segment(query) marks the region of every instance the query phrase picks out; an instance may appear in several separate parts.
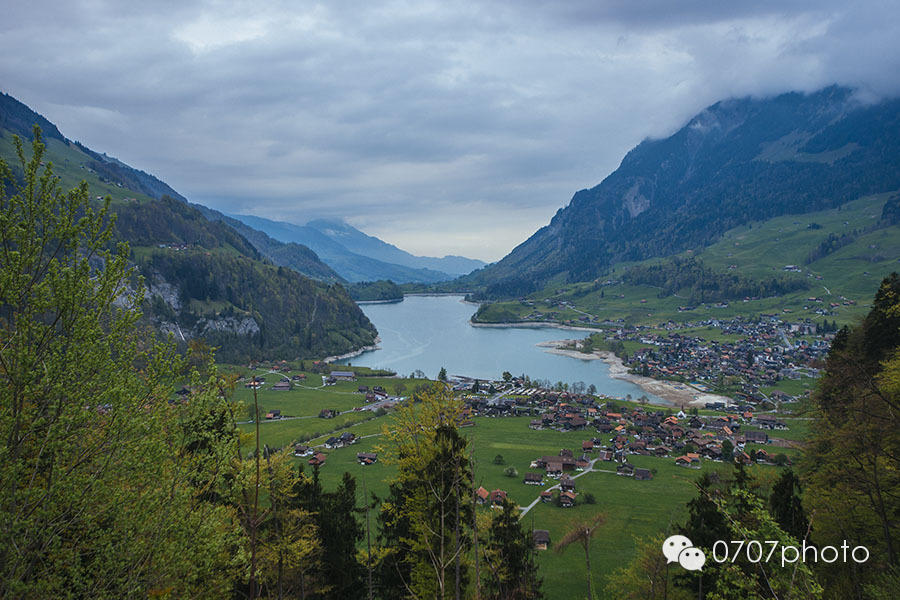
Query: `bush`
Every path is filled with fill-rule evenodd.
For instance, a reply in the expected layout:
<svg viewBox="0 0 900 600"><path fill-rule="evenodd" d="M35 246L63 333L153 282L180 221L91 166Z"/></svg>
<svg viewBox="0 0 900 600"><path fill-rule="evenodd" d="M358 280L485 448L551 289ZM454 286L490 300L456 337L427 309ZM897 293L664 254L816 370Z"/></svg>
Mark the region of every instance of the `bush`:
<svg viewBox="0 0 900 600"><path fill-rule="evenodd" d="M508 466L504 471L504 474L508 477L509 477L513 478L518 476L518 472L516 468L512 466Z"/></svg>
<svg viewBox="0 0 900 600"><path fill-rule="evenodd" d="M495 456L493 460L493 464L497 465L501 465L505 464L505 460L503 456L499 454Z"/></svg>
<svg viewBox="0 0 900 600"><path fill-rule="evenodd" d="M590 505L596 504L596 500L595 496L591 493L586 493L584 496L584 502L587 504L592 504Z"/></svg>

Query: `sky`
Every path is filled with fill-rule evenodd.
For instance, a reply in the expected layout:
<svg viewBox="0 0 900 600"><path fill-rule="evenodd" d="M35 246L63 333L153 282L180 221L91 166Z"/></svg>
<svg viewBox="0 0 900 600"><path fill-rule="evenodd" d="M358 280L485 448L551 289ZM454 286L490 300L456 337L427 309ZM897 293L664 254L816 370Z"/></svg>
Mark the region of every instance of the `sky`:
<svg viewBox="0 0 900 600"><path fill-rule="evenodd" d="M727 2L720 0L608 0L453 2L305 1L229 2L68 0L64 2L0 0L0 87L54 122L64 135L159 177L188 199L232 214L249 214L301 224L314 218L342 218L366 232L420 255L458 254L489 261L498 260L548 221L580 189L593 187L616 168L627 151L644 139L668 136L707 105L726 98L815 90L833 83L850 86L872 99L900 94L900 4L894 1L774 0Z"/></svg>

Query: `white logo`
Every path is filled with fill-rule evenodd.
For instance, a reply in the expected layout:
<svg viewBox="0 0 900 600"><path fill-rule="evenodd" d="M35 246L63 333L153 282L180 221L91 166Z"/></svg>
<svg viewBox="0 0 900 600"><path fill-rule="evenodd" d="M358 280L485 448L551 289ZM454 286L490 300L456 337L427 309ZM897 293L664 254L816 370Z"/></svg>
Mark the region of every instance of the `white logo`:
<svg viewBox="0 0 900 600"><path fill-rule="evenodd" d="M705 554L700 549L693 547L692 543L686 536L680 535L673 535L666 539L663 544L662 551L668 563L677 562L684 568L692 571L701 570L706 560Z"/></svg>

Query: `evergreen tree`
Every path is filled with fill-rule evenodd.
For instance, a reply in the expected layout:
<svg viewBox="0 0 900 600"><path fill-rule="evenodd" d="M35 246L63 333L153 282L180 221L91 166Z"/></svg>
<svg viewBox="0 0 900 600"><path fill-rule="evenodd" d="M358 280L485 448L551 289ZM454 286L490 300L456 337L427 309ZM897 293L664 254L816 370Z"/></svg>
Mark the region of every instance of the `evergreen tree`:
<svg viewBox="0 0 900 600"><path fill-rule="evenodd" d="M378 552L382 556L379 567L381 593L387 598L415 596L440 598L459 597L465 590L469 576L465 562L472 538L469 525L472 521L472 470L467 454L467 441L456 428L461 412L461 404L444 385L435 385L420 394L420 403L401 405L395 413L393 421L383 429L387 446L384 453L386 461L397 466L398 475L390 484L390 491L379 516L382 546Z"/></svg>
<svg viewBox="0 0 900 600"><path fill-rule="evenodd" d="M800 491L800 480L791 469L785 469L774 486L769 501L770 509L773 517L783 530L798 540L802 540L807 537L808 523L799 495Z"/></svg>
<svg viewBox="0 0 900 600"><path fill-rule="evenodd" d="M542 581L537 574L538 568L534 558L534 544L532 534L522 528L517 509L511 501L505 500L500 513L494 516L483 546L484 574L483 599L488 600L535 600L543 597L540 590Z"/></svg>

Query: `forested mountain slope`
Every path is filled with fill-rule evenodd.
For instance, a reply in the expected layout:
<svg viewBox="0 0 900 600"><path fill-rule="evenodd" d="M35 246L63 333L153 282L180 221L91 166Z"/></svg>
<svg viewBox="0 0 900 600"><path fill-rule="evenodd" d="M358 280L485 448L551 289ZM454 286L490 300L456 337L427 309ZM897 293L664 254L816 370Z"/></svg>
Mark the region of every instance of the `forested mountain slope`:
<svg viewBox="0 0 900 600"><path fill-rule="evenodd" d="M219 357L230 362L250 359L314 357L345 353L373 343L377 333L372 325L340 284L317 282L288 267L274 265L264 254L281 252L285 262L307 268L333 283L340 279L307 248L279 243L258 232L251 241L224 221L207 219L198 208L187 203L162 181L108 157L98 167L101 155L65 138L53 124L10 96L2 94L0 101L0 157L12 167L15 177L22 178L22 168L15 153L14 134L24 139L26 158L31 157L29 121L46 129L44 163L51 163L64 188L72 188L82 180L88 181L91 197L110 196L117 240L129 242L132 260L147 289L144 319L183 344L198 337L219 348Z"/></svg>
<svg viewBox="0 0 900 600"><path fill-rule="evenodd" d="M618 169L592 189L577 192L567 207L559 210L552 220L500 261L462 280L462 284L479 286L487 299L529 294L556 276L572 282L595 279L616 263L669 255L710 245L732 227L785 214L799 214L835 207L861 196L900 189L900 100L885 100L875 104L862 104L848 88L830 87L811 94L790 93L767 99L746 98L722 101L707 108L669 138L644 141L627 154Z"/></svg>

